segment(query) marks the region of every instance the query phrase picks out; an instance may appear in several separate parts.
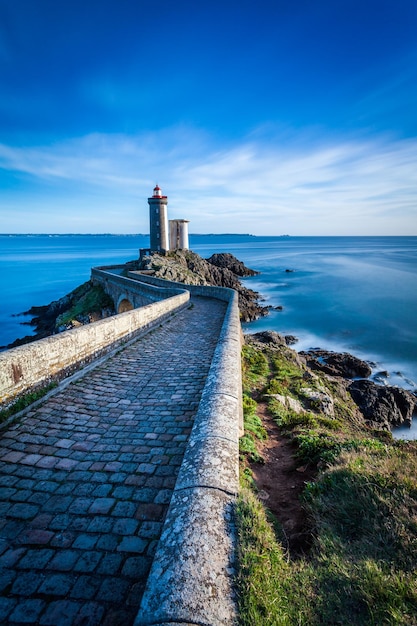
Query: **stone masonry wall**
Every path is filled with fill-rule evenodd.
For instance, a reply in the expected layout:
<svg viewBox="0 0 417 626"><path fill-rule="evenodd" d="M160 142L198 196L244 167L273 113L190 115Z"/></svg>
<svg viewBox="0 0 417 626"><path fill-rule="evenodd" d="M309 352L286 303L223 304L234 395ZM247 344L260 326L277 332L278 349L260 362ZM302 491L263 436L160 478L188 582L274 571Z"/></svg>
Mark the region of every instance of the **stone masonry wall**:
<svg viewBox="0 0 417 626"><path fill-rule="evenodd" d="M32 389L63 378L81 366L104 354L111 349L143 332L188 304L190 294L184 290L180 293L176 295L142 307L74 329L0 353L0 406L9 402Z"/></svg>
<svg viewBox="0 0 417 626"><path fill-rule="evenodd" d="M228 302L231 300L234 290L225 287L201 285L190 285L173 281L169 281L144 274L139 271L128 271L128 277L142 283L147 283L154 286L164 287L168 284L174 288L187 289L192 294L207 297L211 297Z"/></svg>
<svg viewBox="0 0 417 626"><path fill-rule="evenodd" d="M236 535L233 521L235 500L239 490L239 437L242 433L241 331L237 293L230 289L211 287L187 287L191 292L219 298L229 302L222 328L197 413L151 570L135 626L169 626L167 624L213 626L236 626L237 614L233 587Z"/></svg>
<svg viewBox="0 0 417 626"><path fill-rule="evenodd" d="M241 369L241 333L237 293L231 289L203 286L190 286L132 274L127 279L116 275L106 277L125 288L129 282L136 293L141 289L155 293L155 287L177 294L149 305L32 343L0 354L0 403L9 400L31 388L67 373L157 324L177 310L188 305L190 294L217 298L229 303L188 444L135 626L172 624L214 626L233 626L238 622L233 587L233 574L235 563L235 531L233 521L233 509L239 487L238 468L238 443L242 430Z"/></svg>
<svg viewBox="0 0 417 626"><path fill-rule="evenodd" d="M174 283L163 280L161 285L149 284L145 281L132 281L132 276L127 277L112 273L112 270L117 270L126 266L104 266L91 269L91 278L93 283L100 284L106 292L113 300L116 308L118 302L123 295L129 299L134 308L143 306L150 303L162 300L175 295L184 290L184 286L180 283Z"/></svg>

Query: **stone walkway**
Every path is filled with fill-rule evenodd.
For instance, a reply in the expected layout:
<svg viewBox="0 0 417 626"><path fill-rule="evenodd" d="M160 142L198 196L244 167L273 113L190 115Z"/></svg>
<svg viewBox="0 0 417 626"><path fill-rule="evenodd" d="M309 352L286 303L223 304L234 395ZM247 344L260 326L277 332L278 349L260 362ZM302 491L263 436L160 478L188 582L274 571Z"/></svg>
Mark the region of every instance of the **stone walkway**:
<svg viewBox="0 0 417 626"><path fill-rule="evenodd" d="M135 619L158 540L220 330L226 305L219 301L193 298L191 307L87 373L0 434L0 624L12 624L129 626Z"/></svg>

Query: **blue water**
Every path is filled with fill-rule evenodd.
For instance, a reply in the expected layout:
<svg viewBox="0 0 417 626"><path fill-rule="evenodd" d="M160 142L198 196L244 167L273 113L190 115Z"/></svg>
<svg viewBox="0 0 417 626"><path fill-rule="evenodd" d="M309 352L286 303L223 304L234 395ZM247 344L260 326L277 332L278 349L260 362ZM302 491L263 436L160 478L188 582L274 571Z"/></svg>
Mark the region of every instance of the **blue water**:
<svg viewBox="0 0 417 626"><path fill-rule="evenodd" d="M141 236L70 236L64 235L56 236L46 235L18 236L0 235L0 345L6 345L15 339L33 333L33 328L21 325L27 318L12 316L28 310L32 306L44 305L65 295L76 287L89 279L91 266L121 263L138 257L138 248L149 246L149 237Z"/></svg>
<svg viewBox="0 0 417 626"><path fill-rule="evenodd" d="M245 279L246 285L260 292L271 306L283 305L283 311L272 311L268 317L245 326L245 331L252 332L267 328L299 337L298 350L315 347L349 351L376 363L375 371L386 370L391 374L387 382L416 390L417 375L417 237L259 237L232 235L190 235L190 247L204 257L223 251L231 252L251 267L260 271L262 275ZM11 316L28 309L33 305L45 304L64 295L89 278L91 266L118 263L137 258L139 248L149 246L149 239L146 235L126 236L101 235L97 236L14 236L0 235L0 346L31 332L31 327L20 325L25 318Z"/></svg>

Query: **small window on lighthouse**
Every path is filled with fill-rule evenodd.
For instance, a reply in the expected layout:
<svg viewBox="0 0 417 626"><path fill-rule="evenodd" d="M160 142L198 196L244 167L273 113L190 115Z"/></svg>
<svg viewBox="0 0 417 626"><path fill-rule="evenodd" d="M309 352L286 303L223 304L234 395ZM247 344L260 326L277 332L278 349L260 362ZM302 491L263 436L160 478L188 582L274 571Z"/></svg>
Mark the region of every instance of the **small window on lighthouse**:
<svg viewBox="0 0 417 626"><path fill-rule="evenodd" d="M156 208L155 212L157 213L155 214L159 214L159 208Z"/></svg>

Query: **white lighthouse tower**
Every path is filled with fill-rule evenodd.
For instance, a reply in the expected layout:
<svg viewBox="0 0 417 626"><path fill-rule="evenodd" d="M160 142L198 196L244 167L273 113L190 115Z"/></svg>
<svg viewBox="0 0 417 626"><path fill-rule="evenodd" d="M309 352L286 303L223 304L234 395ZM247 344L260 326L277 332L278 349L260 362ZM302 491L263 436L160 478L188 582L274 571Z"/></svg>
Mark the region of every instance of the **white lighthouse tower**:
<svg viewBox="0 0 417 626"><path fill-rule="evenodd" d="M153 191L153 196L148 199L150 210L150 248L151 252L164 252L169 250L168 228L167 209L168 200L167 196L163 196L161 188L157 185L156 185Z"/></svg>

